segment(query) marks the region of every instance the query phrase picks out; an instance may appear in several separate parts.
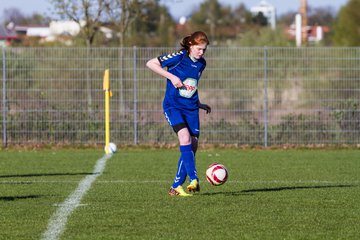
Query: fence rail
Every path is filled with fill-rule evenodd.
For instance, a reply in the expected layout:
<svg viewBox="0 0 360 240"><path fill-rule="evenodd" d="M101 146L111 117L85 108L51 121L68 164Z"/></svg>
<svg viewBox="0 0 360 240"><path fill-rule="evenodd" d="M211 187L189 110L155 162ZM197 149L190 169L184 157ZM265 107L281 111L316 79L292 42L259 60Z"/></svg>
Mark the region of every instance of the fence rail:
<svg viewBox="0 0 360 240"><path fill-rule="evenodd" d="M209 116L201 112L201 142L217 144L244 144L268 146L282 144L360 144L360 48L282 48L278 47L246 48L210 47L206 53L207 67L199 83L199 93L201 101L212 106L213 111ZM176 138L164 119L162 112L162 100L165 88L165 80L149 71L145 65L146 61L163 53L170 53L174 49L164 48L135 48L2 48L0 62L2 69L0 117L2 144L66 143L89 144L104 142L104 94L102 88L102 78L105 69L109 69L113 96L111 100L111 141L122 144L177 143Z"/></svg>

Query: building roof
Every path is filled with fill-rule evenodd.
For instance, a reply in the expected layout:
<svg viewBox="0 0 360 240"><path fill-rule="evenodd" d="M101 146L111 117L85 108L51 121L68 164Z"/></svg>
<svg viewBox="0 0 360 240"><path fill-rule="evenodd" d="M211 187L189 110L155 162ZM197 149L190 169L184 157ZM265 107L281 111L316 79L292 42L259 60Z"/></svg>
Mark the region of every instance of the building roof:
<svg viewBox="0 0 360 240"><path fill-rule="evenodd" d="M16 34L15 33L8 30L3 26L0 25L0 39L16 39L18 38Z"/></svg>

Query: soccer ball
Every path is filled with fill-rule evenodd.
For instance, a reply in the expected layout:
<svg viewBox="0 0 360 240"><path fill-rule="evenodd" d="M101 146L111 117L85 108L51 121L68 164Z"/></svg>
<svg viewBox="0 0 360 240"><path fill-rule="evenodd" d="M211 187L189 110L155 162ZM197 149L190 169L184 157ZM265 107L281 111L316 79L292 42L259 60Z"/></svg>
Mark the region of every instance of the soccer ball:
<svg viewBox="0 0 360 240"><path fill-rule="evenodd" d="M116 145L112 142L110 142L108 146L108 151L106 151L106 145L104 148L105 152L111 153L115 153L117 150L117 149Z"/></svg>
<svg viewBox="0 0 360 240"><path fill-rule="evenodd" d="M206 177L208 182L215 186L218 186L223 184L227 181L228 177L228 172L225 166L221 164L217 163L212 163L214 164L210 165L206 171Z"/></svg>

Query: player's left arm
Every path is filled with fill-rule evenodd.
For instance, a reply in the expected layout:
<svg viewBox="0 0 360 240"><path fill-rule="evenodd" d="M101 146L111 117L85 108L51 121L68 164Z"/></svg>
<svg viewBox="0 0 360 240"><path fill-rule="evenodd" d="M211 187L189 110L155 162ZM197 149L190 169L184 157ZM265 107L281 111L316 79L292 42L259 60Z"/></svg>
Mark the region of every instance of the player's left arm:
<svg viewBox="0 0 360 240"><path fill-rule="evenodd" d="M198 103L198 107L201 109L205 110L206 111L206 115L207 114L211 113L211 107L209 105L201 103L199 99ZM202 69L200 71L201 74L199 75L201 75L206 66L206 62L204 58L202 58L202 60L204 63Z"/></svg>
<svg viewBox="0 0 360 240"><path fill-rule="evenodd" d="M202 109L206 111L206 115L207 114L211 113L211 107L209 105L201 103L202 102L198 101L198 106L201 110Z"/></svg>

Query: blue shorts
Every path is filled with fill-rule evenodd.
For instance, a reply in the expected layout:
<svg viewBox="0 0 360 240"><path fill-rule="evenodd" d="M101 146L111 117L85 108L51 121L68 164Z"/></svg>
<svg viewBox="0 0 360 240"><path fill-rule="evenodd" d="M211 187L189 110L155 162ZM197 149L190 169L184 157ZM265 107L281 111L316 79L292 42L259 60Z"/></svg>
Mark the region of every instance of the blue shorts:
<svg viewBox="0 0 360 240"><path fill-rule="evenodd" d="M164 110L164 113L165 117L169 124L173 129L176 133L180 130L186 127L189 131L191 136L199 137L200 133L199 113L199 109L193 110L181 110L174 108L169 108L171 109Z"/></svg>

